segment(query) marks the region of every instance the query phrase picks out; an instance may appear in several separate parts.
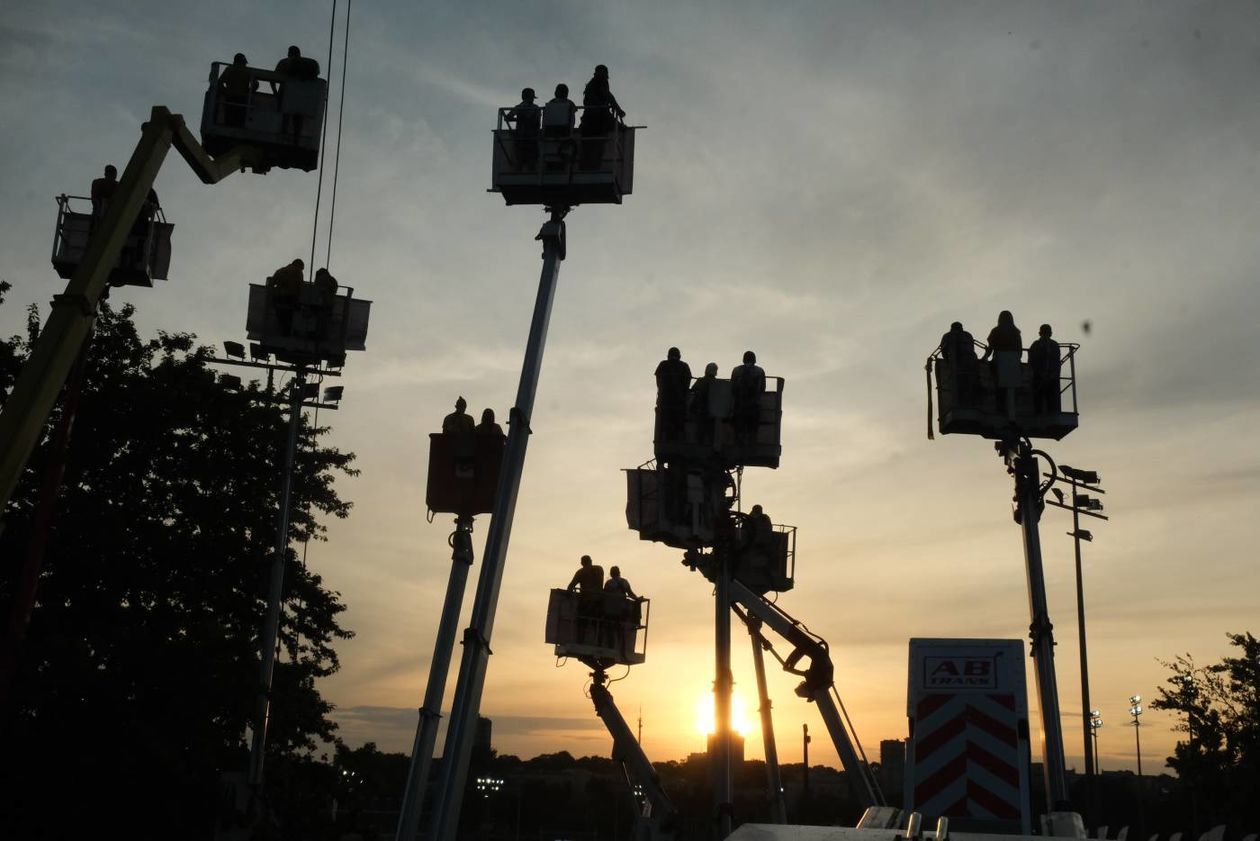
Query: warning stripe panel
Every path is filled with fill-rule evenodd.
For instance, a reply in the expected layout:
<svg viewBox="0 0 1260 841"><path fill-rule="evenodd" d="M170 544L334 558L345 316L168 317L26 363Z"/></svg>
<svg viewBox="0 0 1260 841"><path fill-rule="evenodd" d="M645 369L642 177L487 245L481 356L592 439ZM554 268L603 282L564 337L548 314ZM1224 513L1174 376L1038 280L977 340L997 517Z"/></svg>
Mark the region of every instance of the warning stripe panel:
<svg viewBox="0 0 1260 841"><path fill-rule="evenodd" d="M1017 737L1017 729L993 718L974 706L968 705L966 709L966 720L968 724L974 725L987 732L1004 743L1014 744Z"/></svg>
<svg viewBox="0 0 1260 841"><path fill-rule="evenodd" d="M1007 819L1017 819L1021 816L1016 805L986 789L974 780L969 779L967 790L968 799L975 801L979 806L998 818Z"/></svg>
<svg viewBox="0 0 1260 841"><path fill-rule="evenodd" d="M1002 705L1012 712L1016 712L1016 700L1014 694L990 694L988 698Z"/></svg>
<svg viewBox="0 0 1260 841"><path fill-rule="evenodd" d="M919 702L916 709L916 717L921 720L929 716L938 709L956 696L948 694L932 694L930 695L925 695Z"/></svg>
<svg viewBox="0 0 1260 841"><path fill-rule="evenodd" d="M918 739L915 746L915 753L916 761L921 761L927 758L939 749L965 733L966 723L965 716L955 716L927 735Z"/></svg>
<svg viewBox="0 0 1260 841"><path fill-rule="evenodd" d="M952 782L964 776L966 771L966 756L960 754L914 787L915 804L920 804L931 799Z"/></svg>
<svg viewBox="0 0 1260 841"><path fill-rule="evenodd" d="M1019 777L1018 768L995 756L973 741L968 740L966 750L967 759L979 766L1001 781L1017 789L1019 785Z"/></svg>

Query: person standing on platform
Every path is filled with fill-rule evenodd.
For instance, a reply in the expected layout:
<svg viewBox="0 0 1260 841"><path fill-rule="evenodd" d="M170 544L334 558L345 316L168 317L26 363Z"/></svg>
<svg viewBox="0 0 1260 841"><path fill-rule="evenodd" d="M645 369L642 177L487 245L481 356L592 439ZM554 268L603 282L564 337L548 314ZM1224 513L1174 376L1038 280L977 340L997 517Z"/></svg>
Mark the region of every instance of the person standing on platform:
<svg viewBox="0 0 1260 841"><path fill-rule="evenodd" d="M1028 359L1032 374L1034 413L1039 414L1050 412L1056 413L1060 411L1061 348L1053 338L1051 324L1042 324L1039 331L1039 337L1029 348Z"/></svg>
<svg viewBox="0 0 1260 841"><path fill-rule="evenodd" d="M542 110L535 103L536 94L533 88L527 87L521 91L521 102L505 114L504 119L511 124L514 150L518 167L524 170L533 170L537 167L540 124Z"/></svg>
<svg viewBox="0 0 1260 841"><path fill-rule="evenodd" d="M471 416L466 413L467 404L465 399L460 395L455 404L455 411L444 417L442 424L442 434L465 435L474 433L475 425Z"/></svg>
<svg viewBox="0 0 1260 841"><path fill-rule="evenodd" d="M583 90L583 112L579 131L582 137L581 167L588 170L599 168L602 162L603 150L606 139L614 133L617 119L624 118L625 113L610 90L608 68L602 64L596 66L593 76Z"/></svg>
<svg viewBox="0 0 1260 841"><path fill-rule="evenodd" d="M247 57L242 53L236 53L232 63L224 68L219 77L218 84L222 92L223 104L223 120L225 126L238 128L245 126L249 95L258 89L258 82L252 79L248 69Z"/></svg>
<svg viewBox="0 0 1260 841"><path fill-rule="evenodd" d="M298 303L304 281L304 263L299 257L287 265L278 269L267 280L266 287L269 292L272 306L276 314L278 323L286 337L291 336L293 319Z"/></svg>
<svg viewBox="0 0 1260 841"><path fill-rule="evenodd" d="M1015 391L1021 384L1021 375L1020 364L1022 352L1022 340L1021 331L1016 327L1011 311L1001 311L998 317L998 323L989 333L983 359L987 359L992 355L995 390L998 411L1005 411L1009 419L1014 420L1015 402Z"/></svg>
<svg viewBox="0 0 1260 841"><path fill-rule="evenodd" d="M952 322L950 331L943 335L940 345L942 358L946 363L953 378L957 405L966 406L973 404L978 384L978 362L975 351L974 336L964 329L962 323Z"/></svg>
<svg viewBox="0 0 1260 841"><path fill-rule="evenodd" d="M689 366L681 358L680 350L676 347L670 347L667 353L667 358L659 363L655 371L657 390L658 432L660 442L682 441L683 436L687 396L691 383L691 372Z"/></svg>
<svg viewBox="0 0 1260 841"><path fill-rule="evenodd" d="M731 376L731 386L733 401L733 419L737 443L746 444L755 442L757 428L760 422L760 409L761 397L766 391L766 378L763 369L756 365L756 354L750 350L744 353L742 364L733 369Z"/></svg>
<svg viewBox="0 0 1260 841"><path fill-rule="evenodd" d="M698 443L712 443L714 436L714 418L710 416L709 407L709 396L718 371L718 364L710 361L706 366L703 377L697 379L691 388L690 394L689 413L696 425Z"/></svg>
<svg viewBox="0 0 1260 841"><path fill-rule="evenodd" d="M504 436L504 432L501 426L496 422L494 410L490 408L486 408L483 412L480 423L476 426L475 431L478 434Z"/></svg>
<svg viewBox="0 0 1260 841"><path fill-rule="evenodd" d="M603 567L594 565L589 555L583 555L580 560L580 567L575 573L566 589L570 592L578 592L577 619L577 633L580 641L586 641L592 623L597 622L602 613L601 604L604 576Z"/></svg>
<svg viewBox="0 0 1260 841"><path fill-rule="evenodd" d="M90 197L92 208L92 215L94 222L103 216L110 200L116 192L118 184L116 167L107 164L104 169L103 177L95 179L91 182Z"/></svg>

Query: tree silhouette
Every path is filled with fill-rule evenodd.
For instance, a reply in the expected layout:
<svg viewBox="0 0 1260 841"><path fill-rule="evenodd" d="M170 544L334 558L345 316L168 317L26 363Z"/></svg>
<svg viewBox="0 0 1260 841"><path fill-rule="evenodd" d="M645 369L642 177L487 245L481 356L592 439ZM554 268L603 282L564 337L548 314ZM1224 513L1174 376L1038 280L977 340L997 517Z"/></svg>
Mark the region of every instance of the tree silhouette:
<svg viewBox="0 0 1260 841"><path fill-rule="evenodd" d="M0 837L64 837L107 820L131 837L200 838L213 831L219 773L244 769L248 726L257 688L258 651L275 520L286 418L282 407L255 382L237 392L219 382L191 335L162 333L145 342L135 330L132 307L102 308L97 321L57 511L4 733ZM286 767L312 753L336 729L315 681L338 670L334 641L352 636L337 620L345 605L290 550L268 748L271 779L283 781ZM354 475L352 454L316 444L315 430L304 422L294 481L290 540L321 539L317 514L346 517L350 508L333 486L336 473ZM31 529L31 515L48 454L47 440L34 457L7 512L0 540L0 605L7 608ZM27 335L0 342L0 393L6 395L39 327L33 310Z"/></svg>
<svg viewBox="0 0 1260 841"><path fill-rule="evenodd" d="M1172 671L1166 686L1158 689L1159 697L1151 703L1152 708L1176 712L1186 717L1174 728L1186 734L1186 740L1179 740L1166 764L1176 770L1188 792L1193 823L1204 826L1222 822L1252 832L1256 825L1256 805L1260 800L1260 641L1250 633L1227 633L1227 638L1241 653L1208 666L1198 666L1188 653L1163 664Z"/></svg>

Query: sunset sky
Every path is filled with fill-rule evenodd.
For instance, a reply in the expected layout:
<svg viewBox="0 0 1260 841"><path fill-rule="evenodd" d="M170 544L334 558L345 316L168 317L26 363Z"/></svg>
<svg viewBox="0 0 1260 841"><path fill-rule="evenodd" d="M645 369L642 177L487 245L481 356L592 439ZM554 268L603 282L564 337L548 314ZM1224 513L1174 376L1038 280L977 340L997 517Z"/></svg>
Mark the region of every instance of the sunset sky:
<svg viewBox="0 0 1260 841"><path fill-rule="evenodd" d="M337 482L355 509L307 559L348 605L341 672L322 684L347 742L409 750L449 568L450 517L424 521L427 438L460 395L505 417L514 397L540 264L535 235L544 215L487 193L495 107L515 104L521 86L581 88L597 62L610 66L612 88L639 133L634 194L621 206L582 206L572 213L482 704L502 753L608 754L611 742L583 693L587 670L573 661L560 669L542 639L548 588L565 584L585 552L652 599L648 660L611 689L628 720L642 714L644 749L658 761L704 749L697 707L713 680L712 588L670 551L626 530L623 469L650 459L654 366L674 344L697 373L711 360L727 371L751 347L769 375L785 377L782 467L745 472L744 502L798 528L797 587L778 602L831 643L839 689L868 754L884 739L905 737L907 642L911 636L1026 638L1029 616L1020 534L1010 515L1011 483L988 441L957 436L926 440L923 361L955 318L983 338L1000 309L1012 310L1028 341L1048 321L1060 339L1079 341L1080 429L1047 449L1060 462L1101 472L1111 523L1087 524L1096 540L1084 546L1093 705L1102 710L1101 767L1136 765L1127 697L1151 697L1168 672L1157 662L1187 651L1206 663L1227 653L1226 632L1258 631L1260 430L1260 9L1245 3L698 3L650 2L421 3L383 0L354 3L331 272L374 305L367 352L351 357L328 443L357 453L362 475ZM291 42L327 64L330 3L15 2L0 21L0 277L15 284L0 332L17 332L29 302L45 305L59 284L48 262L58 193L84 194L105 163L125 165L151 106L165 104L197 126L210 62L244 51L254 65L272 66ZM170 283L112 295L136 303L141 330L193 331L206 343L243 338L246 286L310 249L317 176L293 171L245 174L205 188L173 153L156 183L175 234ZM1042 529L1069 766L1083 760L1070 514L1048 508ZM839 764L817 716L776 669L770 681L783 762L801 761L800 723L810 724L812 761ZM1174 717L1153 710L1143 717L1143 768L1156 769L1172 748ZM735 627L736 690L755 722L755 688L746 636ZM474 539L479 556L489 517L480 517ZM339 23L333 80L341 79ZM762 755L754 728L747 755Z"/></svg>

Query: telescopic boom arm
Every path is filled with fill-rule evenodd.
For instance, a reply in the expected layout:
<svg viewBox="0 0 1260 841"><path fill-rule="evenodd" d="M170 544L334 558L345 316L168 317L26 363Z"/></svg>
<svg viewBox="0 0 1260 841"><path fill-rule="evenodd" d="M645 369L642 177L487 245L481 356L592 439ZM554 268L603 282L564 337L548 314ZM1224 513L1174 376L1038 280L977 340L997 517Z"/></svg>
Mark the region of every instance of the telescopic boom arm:
<svg viewBox="0 0 1260 841"><path fill-rule="evenodd" d="M885 805L883 795L865 763L861 761L855 745L834 698L834 668L825 641L809 631L779 607L751 590L736 579L730 582L731 603L734 607L743 609L748 615L759 619L793 646L793 651L782 663L785 670L802 677L803 681L795 690L797 695L816 704L851 783L856 797L864 808ZM802 669L797 666L802 659L808 659L809 665Z"/></svg>
<svg viewBox="0 0 1260 841"><path fill-rule="evenodd" d="M639 817L639 824L642 829L638 837L644 841L666 841L673 838L671 827L676 815L676 808L662 788L658 777L630 728L615 705L613 698L604 685L606 677L600 669L594 673L591 688L591 697L597 713L613 738L612 758L623 764L627 771L627 777L641 786L648 803Z"/></svg>
<svg viewBox="0 0 1260 841"><path fill-rule="evenodd" d="M104 296L112 267L116 264L134 222L172 144L204 183L214 184L236 170L257 164L260 153L249 147L239 147L218 158L211 158L185 125L184 118L161 106L155 106L101 221L90 238L83 259L62 293L54 296L49 316L0 413L0 511L4 511L38 441L63 385L93 325L99 303Z"/></svg>

